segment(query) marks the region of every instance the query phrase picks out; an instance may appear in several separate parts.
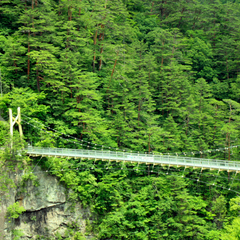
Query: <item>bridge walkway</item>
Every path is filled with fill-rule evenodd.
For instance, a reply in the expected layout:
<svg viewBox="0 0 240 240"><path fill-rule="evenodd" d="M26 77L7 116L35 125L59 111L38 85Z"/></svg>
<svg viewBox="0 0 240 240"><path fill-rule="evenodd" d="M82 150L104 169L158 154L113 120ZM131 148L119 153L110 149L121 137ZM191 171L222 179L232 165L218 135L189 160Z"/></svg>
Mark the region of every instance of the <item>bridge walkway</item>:
<svg viewBox="0 0 240 240"><path fill-rule="evenodd" d="M58 148L27 147L25 152L30 156L50 156L57 157L80 158L85 158L89 159L110 161L123 162L135 162L141 164L141 163L157 165L163 165L181 167L189 167L206 169L215 170L240 172L240 161L227 161L223 160L209 159L189 157L184 157L165 155L143 154L124 152L105 151L97 150L74 149Z"/></svg>

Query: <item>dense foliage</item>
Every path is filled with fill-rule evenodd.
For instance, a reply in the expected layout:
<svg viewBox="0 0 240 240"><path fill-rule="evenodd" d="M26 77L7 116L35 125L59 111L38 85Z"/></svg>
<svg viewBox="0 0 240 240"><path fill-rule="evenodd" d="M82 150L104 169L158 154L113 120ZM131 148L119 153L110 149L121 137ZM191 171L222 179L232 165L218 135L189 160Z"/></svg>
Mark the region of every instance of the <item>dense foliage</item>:
<svg viewBox="0 0 240 240"><path fill-rule="evenodd" d="M1 92L0 110L3 117L7 116L9 106L16 112L16 107L21 106L25 138L30 144L51 147L126 149L136 151L169 153L184 152L188 155L233 160L239 160L239 149L228 146L239 145L240 121L239 73L240 35L240 5L239 1L201 0L175 1L121 0L0 0L0 50ZM96 172L94 163L89 163L88 170L78 173L74 170L60 171L67 163L46 158L43 166L51 166L52 171L69 187L73 188L75 195L71 198L79 199L85 204L93 203L93 209L98 215L96 233L100 239L231 239L239 238L239 198L233 193L226 190L209 187L181 178L182 172L169 177L147 172L125 171L121 169L113 171L100 170ZM221 178L206 176L205 182L212 184L219 180L225 188L234 186L237 192L240 188L231 174L220 173ZM198 179L199 172L186 172L188 178ZM81 141L66 141L62 138L70 135ZM0 142L4 141L5 132L0 132ZM226 148L224 151L206 151L204 150ZM72 166L77 167L79 162L71 162ZM50 133L50 129L55 129L54 135Z"/></svg>
<svg viewBox="0 0 240 240"><path fill-rule="evenodd" d="M131 0L127 1L113 0L90 1L82 0L56 1L52 0L38 1L2 0L0 7L1 18L0 33L0 65L3 79L2 86L5 99L1 106L6 115L7 107L22 106L25 114L32 117L61 132L96 143L118 148L127 148L138 151L180 152L199 151L239 144L238 134L239 88L239 15L240 7L237 2L202 1L145 1ZM35 143L39 139L30 139L31 129L24 129L29 139Z"/></svg>
<svg viewBox="0 0 240 240"><path fill-rule="evenodd" d="M215 172L205 171L201 174L199 170L176 168L171 168L156 166L130 164L83 160L50 158L44 159L45 158L36 160L41 163L43 167L56 176L69 188L73 190L69 196L70 201L75 202L80 200L83 206L91 206L93 214L92 218L93 222L91 227L86 234L87 235L93 232L97 235L96 239L209 239L227 239L231 236L236 240L239 235L239 227L237 224L239 221L240 199L234 192L228 190L229 182L227 175L223 172L219 175ZM238 187L240 178L235 178L236 184ZM235 173L230 176L232 182Z"/></svg>

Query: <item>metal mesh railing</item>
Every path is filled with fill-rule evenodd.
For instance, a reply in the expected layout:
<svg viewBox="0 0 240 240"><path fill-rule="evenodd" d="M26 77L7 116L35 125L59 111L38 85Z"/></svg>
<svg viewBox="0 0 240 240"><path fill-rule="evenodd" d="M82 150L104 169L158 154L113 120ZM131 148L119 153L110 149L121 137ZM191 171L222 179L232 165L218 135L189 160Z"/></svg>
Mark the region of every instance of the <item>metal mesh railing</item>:
<svg viewBox="0 0 240 240"><path fill-rule="evenodd" d="M162 164L177 165L195 167L210 168L226 170L233 170L240 171L240 162L236 161L228 161L212 159L197 158L189 157L184 157L165 155L143 154L124 152L105 151L97 150L74 149L58 148L50 148L32 147L28 147L26 150L28 154L44 155L53 156L77 157L88 158L102 159L107 160L114 160L136 162L140 162L156 164Z"/></svg>

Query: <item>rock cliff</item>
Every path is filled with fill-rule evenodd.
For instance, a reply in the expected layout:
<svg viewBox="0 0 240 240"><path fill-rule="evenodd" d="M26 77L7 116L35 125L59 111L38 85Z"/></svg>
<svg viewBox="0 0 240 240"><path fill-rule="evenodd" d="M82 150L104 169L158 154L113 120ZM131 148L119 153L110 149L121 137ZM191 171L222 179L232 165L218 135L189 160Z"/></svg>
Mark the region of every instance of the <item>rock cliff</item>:
<svg viewBox="0 0 240 240"><path fill-rule="evenodd" d="M54 239L55 236L67 237L70 231L79 232L82 236L86 235L86 227L91 221L90 209L83 209L80 203L73 203L67 201L68 190L60 184L56 177L47 174L46 172L42 171L39 169L35 169L37 178L37 186L32 181L28 180L24 187L19 187L11 189L8 197L6 197L2 200L0 216L0 240L11 240L18 235L20 239ZM23 206L26 212L22 213L19 218L10 220L6 218L7 207L15 202L19 202L20 206ZM16 185L21 181L19 180L24 173L13 174L12 177ZM86 239L91 239L91 236L87 236Z"/></svg>

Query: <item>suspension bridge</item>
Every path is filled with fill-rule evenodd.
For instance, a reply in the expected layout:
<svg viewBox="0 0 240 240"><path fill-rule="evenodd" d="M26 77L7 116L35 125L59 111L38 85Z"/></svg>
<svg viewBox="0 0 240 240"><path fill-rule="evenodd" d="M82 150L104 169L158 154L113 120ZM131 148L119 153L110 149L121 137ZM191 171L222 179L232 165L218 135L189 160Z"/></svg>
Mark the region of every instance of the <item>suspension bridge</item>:
<svg viewBox="0 0 240 240"><path fill-rule="evenodd" d="M28 147L25 152L30 156L43 156L60 157L75 158L75 159L79 158L83 159L109 161L124 162L128 162L142 164L147 164L167 166L186 167L198 168L205 169L226 171L230 172L231 171L240 172L240 162L234 161L228 161L212 159L197 158L191 157L184 157L165 155L143 154L124 152L107 151L78 149L54 148Z"/></svg>
<svg viewBox="0 0 240 240"><path fill-rule="evenodd" d="M229 161L213 159L209 159L190 157L173 156L164 154L160 155L145 153L145 154L129 152L121 151L108 151L100 150L78 149L56 148L46 148L29 146L25 149L26 153L30 156L46 156L68 158L79 158L83 159L109 161L124 162L128 162L142 164L147 164L167 166L171 167L172 166L190 168L197 168L215 170L221 171L236 172L236 173L240 172L240 161ZM16 122L19 126L20 137L22 134L21 119L20 108L18 108L18 114L15 119L12 115L12 111L13 110L9 109L10 129L11 136L13 133L13 126ZM53 131L57 132L56 130L52 129ZM114 148L109 147L110 150ZM29 124L26 120L25 122Z"/></svg>

